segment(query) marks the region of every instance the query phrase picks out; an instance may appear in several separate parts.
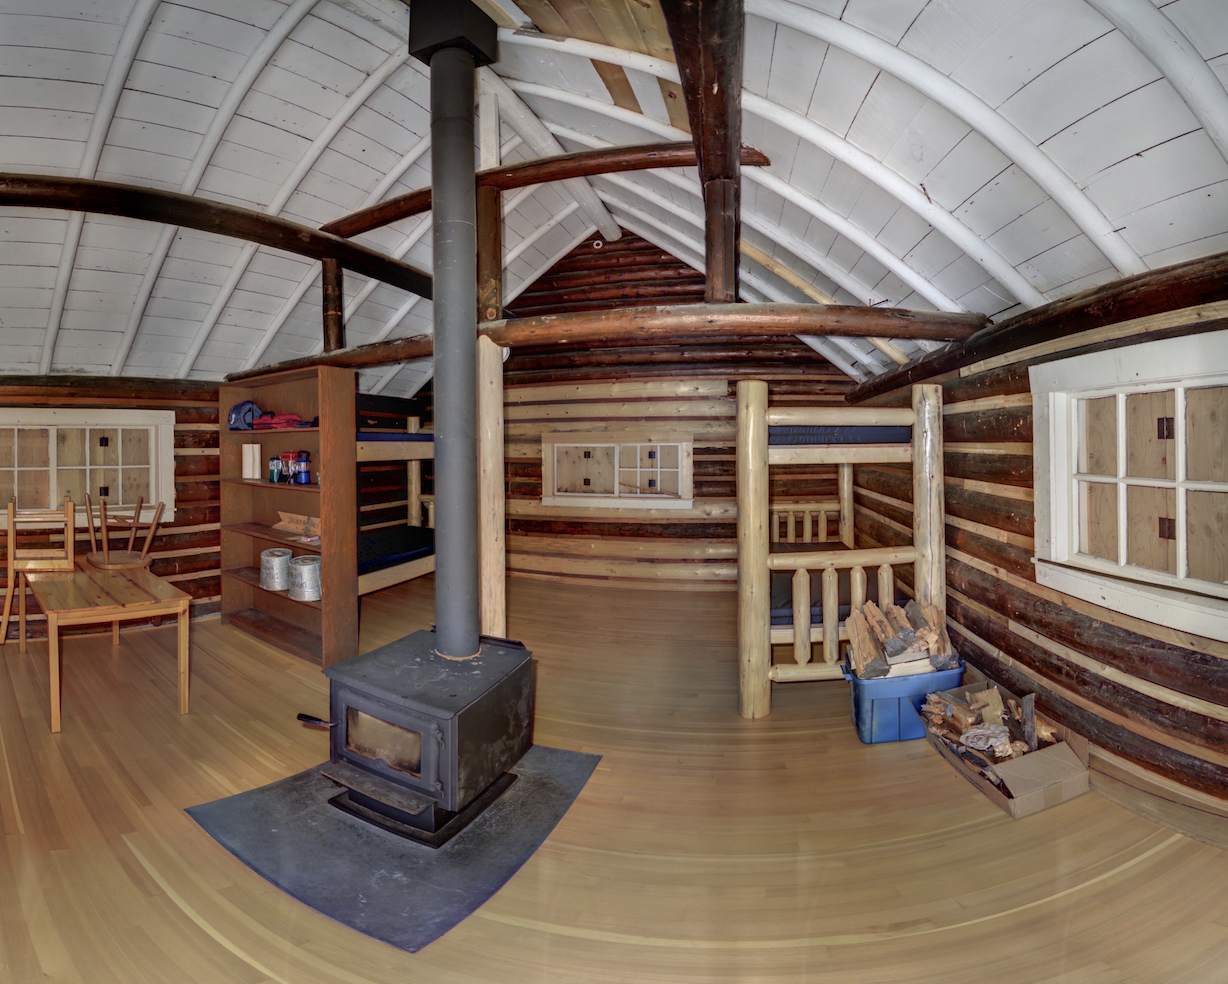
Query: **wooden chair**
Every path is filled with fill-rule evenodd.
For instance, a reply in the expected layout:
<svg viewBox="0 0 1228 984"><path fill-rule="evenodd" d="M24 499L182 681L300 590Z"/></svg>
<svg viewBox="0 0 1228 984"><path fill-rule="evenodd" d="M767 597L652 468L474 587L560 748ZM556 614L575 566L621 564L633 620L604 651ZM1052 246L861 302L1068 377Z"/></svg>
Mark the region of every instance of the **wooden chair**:
<svg viewBox="0 0 1228 984"><path fill-rule="evenodd" d="M159 502L153 519L149 527L142 549L138 553L134 548L135 540L141 523L140 518L143 501L140 497L131 517L108 515L106 501L100 501L101 523L101 551L95 536L95 525L91 497L87 493L85 499L91 550L87 557L88 562L99 569L112 570L148 567L152 559L149 554L165 505ZM128 541L126 550L114 551L110 549L111 526L117 527L121 535L127 529Z"/></svg>
<svg viewBox="0 0 1228 984"><path fill-rule="evenodd" d="M74 571L75 527L75 511L71 499L66 495L62 509L34 510L17 510L15 499L10 499L7 508L7 582L3 615L0 621L0 645L6 640L8 622L12 609L13 593L19 590L19 652L26 652L26 573L69 572ZM33 547L20 547L17 538L18 523L25 530L36 527L63 533L63 545L50 544Z"/></svg>

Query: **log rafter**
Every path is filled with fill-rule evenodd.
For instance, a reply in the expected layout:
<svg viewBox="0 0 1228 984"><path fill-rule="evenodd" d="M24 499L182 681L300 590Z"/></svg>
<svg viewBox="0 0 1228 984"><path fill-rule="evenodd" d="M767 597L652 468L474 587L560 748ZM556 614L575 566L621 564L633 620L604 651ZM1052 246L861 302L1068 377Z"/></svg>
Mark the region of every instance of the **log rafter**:
<svg viewBox="0 0 1228 984"><path fill-rule="evenodd" d="M480 171L476 178L476 186L506 190L554 181L619 172L657 168L675 168L695 166L697 161L695 150L691 144L678 142L665 144L649 144L564 154ZM345 238L349 238L407 217L428 211L431 207L431 188L424 188L398 196L325 224L320 230ZM742 163L754 166L767 166L771 162L761 151L743 146L741 153Z"/></svg>
<svg viewBox="0 0 1228 984"><path fill-rule="evenodd" d="M229 236L321 260L327 257L336 259L343 267L429 298L432 286L430 275L374 250L321 231L260 212L179 193L109 182L67 177L0 173L0 205L78 210L158 222Z"/></svg>
<svg viewBox="0 0 1228 984"><path fill-rule="evenodd" d="M807 304L708 304L700 305L650 306L487 322L477 326L480 334L505 347L609 343L711 340L805 334L959 341L970 337L987 323L982 315L848 306L822 306ZM329 365L360 367L407 361L433 355L433 338L427 334L369 344L228 375L228 381L306 366Z"/></svg>

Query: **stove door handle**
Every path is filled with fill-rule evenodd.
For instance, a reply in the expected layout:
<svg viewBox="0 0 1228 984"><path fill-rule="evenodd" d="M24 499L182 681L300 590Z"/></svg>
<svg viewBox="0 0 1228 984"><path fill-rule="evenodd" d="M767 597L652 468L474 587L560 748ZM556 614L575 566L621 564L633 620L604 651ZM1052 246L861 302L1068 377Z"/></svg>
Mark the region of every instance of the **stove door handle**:
<svg viewBox="0 0 1228 984"><path fill-rule="evenodd" d="M296 716L297 720L308 724L328 728L336 727L337 722L328 721L318 717L300 712Z"/></svg>

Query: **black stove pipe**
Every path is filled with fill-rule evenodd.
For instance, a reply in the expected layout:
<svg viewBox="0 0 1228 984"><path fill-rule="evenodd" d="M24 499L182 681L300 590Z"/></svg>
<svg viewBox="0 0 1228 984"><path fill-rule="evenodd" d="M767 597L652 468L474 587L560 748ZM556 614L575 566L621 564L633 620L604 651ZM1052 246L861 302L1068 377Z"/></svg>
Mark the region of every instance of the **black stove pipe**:
<svg viewBox="0 0 1228 984"><path fill-rule="evenodd" d="M496 23L469 0L414 0L411 12L409 48L412 55L430 66L433 255L434 393L436 540L436 644L438 653L459 659L477 655L480 643L477 465L477 300L474 111L475 67L493 62L497 56Z"/></svg>
<svg viewBox="0 0 1228 984"><path fill-rule="evenodd" d="M431 110L434 304L436 541L436 636L438 652L458 658L478 653L480 628L478 578L476 426L477 321L474 123L474 56L460 47L445 47L431 55Z"/></svg>

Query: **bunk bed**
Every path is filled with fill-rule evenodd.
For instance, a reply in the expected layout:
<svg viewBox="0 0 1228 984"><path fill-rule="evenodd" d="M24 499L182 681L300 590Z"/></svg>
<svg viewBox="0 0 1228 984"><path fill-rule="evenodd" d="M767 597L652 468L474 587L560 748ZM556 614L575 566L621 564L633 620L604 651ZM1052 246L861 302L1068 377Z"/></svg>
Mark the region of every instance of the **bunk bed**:
<svg viewBox="0 0 1228 984"><path fill-rule="evenodd" d="M913 386L911 408L768 408L766 382L750 380L737 383L738 613L739 691L740 714L751 719L769 714L772 683L843 678L838 647L848 634L841 617L868 600L896 599L895 566L910 563L914 566L914 592L918 603L945 609L941 388L935 385ZM854 549L853 466L872 463L911 463L913 471L913 543L909 546ZM771 465L835 464L839 470L837 503L770 504L767 483ZM792 644L795 663L771 665L771 646ZM840 541L827 543L827 516L834 508L839 516ZM811 659L815 642L821 643L821 660Z"/></svg>
<svg viewBox="0 0 1228 984"><path fill-rule="evenodd" d="M382 463L404 463L406 470L406 499L380 505L405 506L405 519L363 526L360 510L357 536L358 592L361 596L435 571L433 498L423 502L421 462L434 458L434 435L420 432L420 418L406 415L389 417L371 411L360 395L357 415L359 428L356 434L356 460L360 469L363 464ZM394 422L405 429L370 429ZM423 526L424 504L426 508L426 522Z"/></svg>

